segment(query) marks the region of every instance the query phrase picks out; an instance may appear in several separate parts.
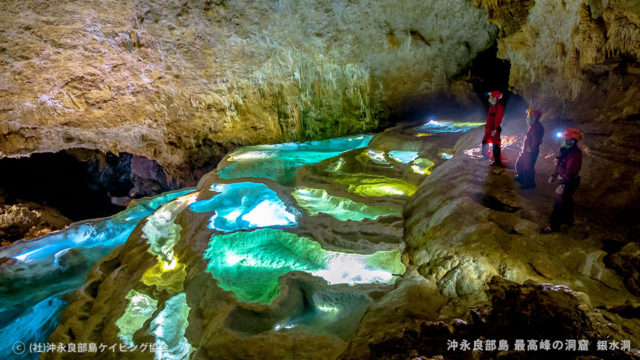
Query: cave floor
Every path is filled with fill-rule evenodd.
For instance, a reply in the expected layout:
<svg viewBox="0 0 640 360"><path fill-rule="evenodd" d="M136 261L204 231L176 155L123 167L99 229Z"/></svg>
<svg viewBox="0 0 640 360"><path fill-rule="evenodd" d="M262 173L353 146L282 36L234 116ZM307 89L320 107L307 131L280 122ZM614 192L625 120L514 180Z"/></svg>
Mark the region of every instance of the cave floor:
<svg viewBox="0 0 640 360"><path fill-rule="evenodd" d="M510 168L493 168L477 159L481 123L469 121L429 121L418 126L402 124L381 133L310 142L245 147L228 154L213 172L204 175L195 189L185 189L135 201L124 211L108 218L84 221L30 241L20 241L0 249L0 319L0 355L8 359L15 354L14 343L119 344L130 349L153 343L152 352L121 352L118 358L268 358L279 359L392 358L445 355L449 358L471 358L473 353L448 349L451 340L501 339L514 342L518 339L591 340L590 354L633 358L640 337L639 298L627 263L635 259L622 234L586 218L591 213L580 210L573 227L551 235L539 234L545 224L553 189L539 181L538 189L521 191L515 187ZM521 138L506 134L503 155L514 160ZM628 347L597 353L597 341L615 341ZM65 352L28 352L28 358L66 358ZM494 358L498 351L473 352L480 358ZM503 350L504 357L514 353Z"/></svg>

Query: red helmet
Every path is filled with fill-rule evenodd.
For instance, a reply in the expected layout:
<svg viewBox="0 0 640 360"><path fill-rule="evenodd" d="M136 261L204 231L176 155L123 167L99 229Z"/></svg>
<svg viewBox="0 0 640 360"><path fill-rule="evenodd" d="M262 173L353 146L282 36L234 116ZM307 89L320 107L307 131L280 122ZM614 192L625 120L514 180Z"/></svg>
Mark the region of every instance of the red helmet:
<svg viewBox="0 0 640 360"><path fill-rule="evenodd" d="M501 99L502 97L502 93L499 91L491 91L489 94L490 97L494 97L498 99Z"/></svg>
<svg viewBox="0 0 640 360"><path fill-rule="evenodd" d="M577 129L573 128L569 128L569 129L564 130L560 136L564 139L570 140L568 139L573 139L577 141L581 141L582 139L582 133Z"/></svg>
<svg viewBox="0 0 640 360"><path fill-rule="evenodd" d="M541 116L541 111L537 110L528 109L527 111L527 115L531 115L532 116L537 120L539 120Z"/></svg>

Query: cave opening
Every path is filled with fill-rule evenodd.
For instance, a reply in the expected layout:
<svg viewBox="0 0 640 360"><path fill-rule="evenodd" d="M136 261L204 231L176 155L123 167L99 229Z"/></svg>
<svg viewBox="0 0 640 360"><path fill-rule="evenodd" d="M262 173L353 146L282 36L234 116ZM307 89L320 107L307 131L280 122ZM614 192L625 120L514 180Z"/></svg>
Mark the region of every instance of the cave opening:
<svg viewBox="0 0 640 360"><path fill-rule="evenodd" d="M487 93L494 90L498 90L508 95L510 70L511 66L507 60L500 59L497 55L498 49L498 45L496 41L492 46L477 54L466 71L467 75L473 87L474 92L484 100Z"/></svg>
<svg viewBox="0 0 640 360"><path fill-rule="evenodd" d="M492 91L497 90L503 93L502 103L505 107L505 118L521 118L528 105L524 99L519 95L509 90L509 82L511 65L509 61L497 57L498 45L496 41L492 46L481 52L475 57L466 71L469 81L473 86L474 91L482 102L485 115L489 107L487 99L487 94Z"/></svg>
<svg viewBox="0 0 640 360"><path fill-rule="evenodd" d="M509 91L509 82L511 65L509 61L498 58L498 44L496 40L490 47L478 53L468 66L460 71L452 80L460 80L468 85L471 89L471 93L461 94L454 94L453 90L449 93L441 94L435 99L412 98L406 99L406 103L396 109L392 109L389 118L380 122L379 131L395 125L398 121L409 122L420 122L427 119L450 118L467 119L474 117L479 119L484 117L489 106L487 99L487 93L496 90L503 92L502 102L505 106L507 111L519 111L528 107L522 97ZM465 99L461 101L460 95Z"/></svg>
<svg viewBox="0 0 640 360"><path fill-rule="evenodd" d="M165 174L163 169L153 160L127 153L117 154L82 148L77 148L52 153L33 153L28 157L0 159L0 191L6 205L30 202L48 206L57 210L72 221L109 216L123 210L131 199L153 195L176 188L176 184Z"/></svg>
<svg viewBox="0 0 640 360"><path fill-rule="evenodd" d="M493 45L478 54L472 61L468 68L465 70L468 81L472 84L474 93L476 94L483 104L483 113L485 116L489 106L487 99L488 93L495 90L500 91L503 95L501 102L505 107L505 117L508 119L513 117L520 118L528 106L525 100L519 95L510 91L509 86L509 82L511 65L509 61L498 58L498 45L496 40Z"/></svg>

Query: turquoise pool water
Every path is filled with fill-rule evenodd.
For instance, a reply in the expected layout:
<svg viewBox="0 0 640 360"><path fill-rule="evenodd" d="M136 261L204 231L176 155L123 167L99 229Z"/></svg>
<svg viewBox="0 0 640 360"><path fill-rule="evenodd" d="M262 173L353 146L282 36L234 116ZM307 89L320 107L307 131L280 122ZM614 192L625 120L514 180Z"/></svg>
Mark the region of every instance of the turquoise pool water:
<svg viewBox="0 0 640 360"><path fill-rule="evenodd" d="M142 235L150 245L149 251L157 257L158 265L146 272L141 281L150 286L164 286L173 295L158 313L159 300L138 290L130 290L126 312L117 321L122 342L133 345L133 335L148 319L157 344L166 346L155 354L156 359L178 359L187 357L193 349L184 337L189 310L180 284L175 284L184 268L173 252L173 247L179 240L180 227L175 222L176 216L187 208L196 213L211 213L207 227L212 233L208 247L202 256L209 261L207 271L218 280L222 288L232 291L240 301L269 303L280 294L279 277L291 271L303 271L323 279L329 284L389 283L395 274L404 272L399 251L381 251L367 255L325 250L313 239L287 231L296 228L301 216L313 216L323 212L341 221L358 221L392 215L399 216L400 210L382 206L371 206L329 194L325 190L300 187L290 189L286 199L260 180L268 179L289 185L301 166L313 164L368 145L373 135L356 135L341 138L303 143L251 146L239 149L228 156L229 165L218 172L221 177L228 180L246 178L237 182L210 185L211 197L196 201L195 189L185 189L142 200L110 218L86 221L31 241L18 243L0 250L0 257L12 258L13 263L3 267L0 279L0 358L14 358L12 347L15 343L46 342L67 305L66 297L82 285L91 266L127 240L135 227L143 220ZM318 299L313 315L306 315L294 324L320 324L325 328L339 327L331 320L340 309L340 304L327 305ZM368 300L364 297L343 293L354 303L349 305L363 312ZM391 155L394 160L402 162L414 161L415 153L396 152ZM23 354L22 358L35 359L39 354ZM275 331L293 324L275 324Z"/></svg>

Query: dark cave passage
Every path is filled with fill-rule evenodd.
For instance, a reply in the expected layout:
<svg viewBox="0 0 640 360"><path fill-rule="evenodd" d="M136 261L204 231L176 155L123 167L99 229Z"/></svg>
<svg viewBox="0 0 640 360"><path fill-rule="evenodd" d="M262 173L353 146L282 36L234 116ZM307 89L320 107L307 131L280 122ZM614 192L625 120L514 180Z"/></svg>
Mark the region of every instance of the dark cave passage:
<svg viewBox="0 0 640 360"><path fill-rule="evenodd" d="M484 51L479 53L472 62L467 70L469 81L473 86L474 91L482 101L485 111L488 109L487 94L492 91L497 90L503 93L503 97L500 102L505 105L505 115L506 119L513 118L523 118L524 111L528 108L528 104L521 96L509 91L509 81L511 65L508 61L497 57L498 46L497 42Z"/></svg>
<svg viewBox="0 0 640 360"><path fill-rule="evenodd" d="M468 69L464 71L468 74L469 80L472 84L474 90L482 99L486 98L486 93L494 90L498 90L504 93L508 93L510 71L511 65L507 60L499 59L497 56L498 47L496 42L489 48L479 53L471 63Z"/></svg>
<svg viewBox="0 0 640 360"><path fill-rule="evenodd" d="M498 45L496 41L492 46L477 54L468 66L460 71L455 78L470 84L472 91L470 99L467 92L466 96L471 103L461 104L454 94L441 94L437 99L407 98L405 104L396 111L392 111L388 119L381 122L378 130L382 130L392 126L401 121L405 122L418 122L431 118L444 118L451 117L462 119L471 113L484 118L489 105L487 101L487 93L496 89L503 93L502 103L505 104L507 112L512 108L518 111L528 108L523 99L518 95L509 92L509 81L511 65L509 61L497 58Z"/></svg>
<svg viewBox="0 0 640 360"><path fill-rule="evenodd" d="M18 158L5 158L0 160L0 187L6 204L18 203L29 201L55 208L71 220L75 221L112 215L122 210L131 199L153 195L176 188L176 184L168 178L161 167L155 161L127 153L115 154L86 149L71 149L54 153L34 153L30 157Z"/></svg>
<svg viewBox="0 0 640 360"><path fill-rule="evenodd" d="M524 119L524 113L529 106L526 102L520 95L513 93L509 90L509 81L511 65L509 61L498 58L497 55L498 47L496 42L490 47L476 56L467 70L468 81L473 85L473 90L477 94L483 105L484 115L489 106L487 99L487 94L491 91L497 90L503 92L503 97L500 102L505 105L505 119Z"/></svg>

